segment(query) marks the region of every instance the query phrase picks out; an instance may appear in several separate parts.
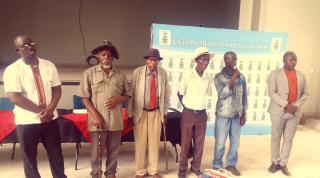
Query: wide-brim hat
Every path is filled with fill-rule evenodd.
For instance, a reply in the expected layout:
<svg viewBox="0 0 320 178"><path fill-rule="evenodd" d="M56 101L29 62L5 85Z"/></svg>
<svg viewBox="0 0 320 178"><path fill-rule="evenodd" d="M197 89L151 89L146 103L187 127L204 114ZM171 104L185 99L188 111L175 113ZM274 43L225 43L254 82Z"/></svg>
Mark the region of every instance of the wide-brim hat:
<svg viewBox="0 0 320 178"><path fill-rule="evenodd" d="M160 56L159 50L154 48L150 48L150 50L149 48L143 57L145 59L149 57L153 57L159 60L160 60L164 59Z"/></svg>
<svg viewBox="0 0 320 178"><path fill-rule="evenodd" d="M205 47L198 47L200 48L196 48L194 52L193 62L195 62L197 58L203 55L208 54L210 59L211 59L213 58L215 54L214 53L210 53L208 49Z"/></svg>
<svg viewBox="0 0 320 178"><path fill-rule="evenodd" d="M103 43L104 44L97 47L92 50L91 49L91 54L95 55L104 50L107 50L111 52L111 53L115 59L119 59L119 53L117 49L110 41L104 40Z"/></svg>

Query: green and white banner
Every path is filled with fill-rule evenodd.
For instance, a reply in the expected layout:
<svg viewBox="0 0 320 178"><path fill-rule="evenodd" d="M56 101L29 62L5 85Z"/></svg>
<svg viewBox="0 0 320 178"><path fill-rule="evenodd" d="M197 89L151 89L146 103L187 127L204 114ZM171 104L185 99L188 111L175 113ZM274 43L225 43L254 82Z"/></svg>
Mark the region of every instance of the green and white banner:
<svg viewBox="0 0 320 178"><path fill-rule="evenodd" d="M214 60L211 61L207 69L213 76L217 73L221 71L224 66L223 58L223 54L228 51L232 51L236 52L238 56L237 67L246 77L247 82L249 106L247 112L247 118L249 122L270 124L270 117L266 110L268 106L269 100L267 89L267 79L271 70L282 67L282 56L287 48L287 33L276 33L256 32L222 29L198 27L157 24L152 24L151 31L151 47L159 49L161 56L165 59L161 61L161 66L166 69L168 73L171 91L171 107L179 110L183 109L176 95L178 90L179 84L185 71L195 67L195 63L191 62L194 55L193 53L196 48L204 46L208 48L210 52L215 54ZM217 93L213 84L213 92L208 96L207 103L207 110L209 117L209 121L214 121L215 115L215 107L217 99Z"/></svg>

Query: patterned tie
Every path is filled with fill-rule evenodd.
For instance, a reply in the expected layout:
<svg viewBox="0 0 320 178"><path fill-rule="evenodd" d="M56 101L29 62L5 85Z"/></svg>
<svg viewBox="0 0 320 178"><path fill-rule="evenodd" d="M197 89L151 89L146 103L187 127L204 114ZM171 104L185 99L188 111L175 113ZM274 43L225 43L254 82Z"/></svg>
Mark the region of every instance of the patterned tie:
<svg viewBox="0 0 320 178"><path fill-rule="evenodd" d="M156 82L154 74L151 73L150 76L150 98L149 105L150 109L152 109L156 107Z"/></svg>
<svg viewBox="0 0 320 178"><path fill-rule="evenodd" d="M39 105L41 108L45 108L46 106L46 99L44 90L42 81L41 76L39 69L39 67L37 66L30 66L34 76L34 79L38 95L39 101Z"/></svg>

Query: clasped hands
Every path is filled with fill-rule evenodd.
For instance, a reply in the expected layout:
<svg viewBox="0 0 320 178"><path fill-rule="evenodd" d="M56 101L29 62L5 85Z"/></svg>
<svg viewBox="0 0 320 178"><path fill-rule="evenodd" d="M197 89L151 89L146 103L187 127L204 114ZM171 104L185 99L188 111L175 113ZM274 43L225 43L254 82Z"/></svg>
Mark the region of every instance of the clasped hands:
<svg viewBox="0 0 320 178"><path fill-rule="evenodd" d="M288 103L284 108L284 110L286 113L295 114L295 113L298 109L298 107L292 104L290 104Z"/></svg>
<svg viewBox="0 0 320 178"><path fill-rule="evenodd" d="M50 121L52 120L54 116L53 113L53 109L52 109L48 107L41 107L40 105L41 110L38 114L38 115L40 119L41 123L45 123Z"/></svg>

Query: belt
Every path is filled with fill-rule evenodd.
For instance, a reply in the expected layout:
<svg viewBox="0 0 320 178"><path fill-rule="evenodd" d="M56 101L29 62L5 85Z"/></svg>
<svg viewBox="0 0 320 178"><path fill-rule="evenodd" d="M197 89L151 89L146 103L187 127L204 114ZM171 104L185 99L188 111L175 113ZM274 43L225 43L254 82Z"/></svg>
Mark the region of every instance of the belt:
<svg viewBox="0 0 320 178"><path fill-rule="evenodd" d="M144 111L151 112L156 110L160 108L158 107L156 107L152 109L148 108L143 108Z"/></svg>
<svg viewBox="0 0 320 178"><path fill-rule="evenodd" d="M206 112L206 109L200 110L196 110L184 107L184 111L185 110L189 112L192 112L193 114L198 115L204 112Z"/></svg>

